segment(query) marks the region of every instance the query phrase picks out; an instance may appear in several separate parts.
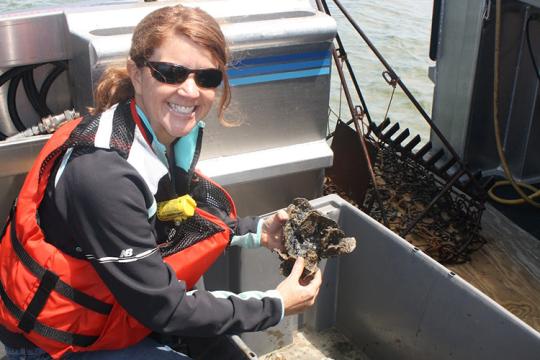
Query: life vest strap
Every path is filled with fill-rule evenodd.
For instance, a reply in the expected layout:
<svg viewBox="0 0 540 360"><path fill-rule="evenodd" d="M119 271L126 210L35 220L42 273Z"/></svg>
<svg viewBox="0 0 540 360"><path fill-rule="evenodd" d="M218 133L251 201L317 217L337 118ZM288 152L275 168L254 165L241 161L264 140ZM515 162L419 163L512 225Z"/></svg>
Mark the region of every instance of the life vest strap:
<svg viewBox="0 0 540 360"><path fill-rule="evenodd" d="M101 301L74 288L60 279L55 282L54 290L74 302L88 309L92 310L101 314L108 315L112 309L112 305ZM46 273L51 272L43 267L28 254L20 242L16 233L15 216L11 216L11 227L10 236L13 249L24 265L38 278L43 279Z"/></svg>
<svg viewBox="0 0 540 360"><path fill-rule="evenodd" d="M33 331L42 336L67 344L82 347L86 347L92 345L97 340L98 336L90 336L71 333L49 327L36 320L35 319L33 326ZM20 322L24 316L24 312L14 304L5 291L2 283L0 281L0 296L5 306L12 316Z"/></svg>
<svg viewBox="0 0 540 360"><path fill-rule="evenodd" d="M27 333L31 331L35 326L38 316L44 307L46 302L59 279L59 276L50 271L46 270L34 295L28 306L22 315L18 325L20 329Z"/></svg>

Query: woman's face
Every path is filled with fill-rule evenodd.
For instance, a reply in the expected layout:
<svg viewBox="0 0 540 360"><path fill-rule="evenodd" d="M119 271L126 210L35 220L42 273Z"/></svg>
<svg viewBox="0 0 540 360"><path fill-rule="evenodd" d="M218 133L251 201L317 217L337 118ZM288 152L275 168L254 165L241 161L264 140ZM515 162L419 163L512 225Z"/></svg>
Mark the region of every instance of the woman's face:
<svg viewBox="0 0 540 360"><path fill-rule="evenodd" d="M182 84L166 84L158 81L152 77L150 69L146 66L139 68L130 61L129 69L135 92L135 99L147 117L159 141L165 145L170 145L176 138L181 137L189 133L199 120L203 119L209 112L215 98L216 89L201 88L196 83L192 72ZM211 55L209 51L193 42L187 37L175 35L168 36L161 46L155 49L153 54L148 61L155 62L166 62L184 66L191 69L218 68L218 64Z"/></svg>

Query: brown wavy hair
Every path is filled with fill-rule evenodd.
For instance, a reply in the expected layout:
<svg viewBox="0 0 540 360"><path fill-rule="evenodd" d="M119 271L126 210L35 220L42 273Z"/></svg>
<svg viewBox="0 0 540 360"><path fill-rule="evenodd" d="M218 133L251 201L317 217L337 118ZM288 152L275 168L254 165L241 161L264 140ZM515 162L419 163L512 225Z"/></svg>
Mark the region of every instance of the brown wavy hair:
<svg viewBox="0 0 540 360"><path fill-rule="evenodd" d="M204 11L198 8L193 8L178 5L160 8L147 15L134 29L131 47L129 54L130 58L140 69L152 55L155 49L159 47L170 34L182 35L187 37L193 42L209 51L223 73L223 89L218 110L219 121L224 125L228 125L224 119L224 111L230 103L231 93L226 68L229 56L225 38L216 20ZM90 109L91 113L95 114L103 111L117 103L134 97L134 89L126 67L109 67L103 74L94 92L95 107Z"/></svg>

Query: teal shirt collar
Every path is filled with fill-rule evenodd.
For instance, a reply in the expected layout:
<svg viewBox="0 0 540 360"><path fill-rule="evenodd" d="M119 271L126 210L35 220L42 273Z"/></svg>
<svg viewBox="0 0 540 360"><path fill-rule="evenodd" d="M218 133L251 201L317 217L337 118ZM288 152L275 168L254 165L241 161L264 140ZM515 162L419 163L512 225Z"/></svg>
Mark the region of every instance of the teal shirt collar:
<svg viewBox="0 0 540 360"><path fill-rule="evenodd" d="M196 126L186 135L178 139L173 145L175 158L175 164L179 167L188 172L192 164L196 150L197 140L199 136L200 129L204 128L206 124L202 121L198 121ZM146 129L152 136L152 148L160 160L167 168L169 168L166 151L166 146L159 142L146 116L140 107L136 104L136 110Z"/></svg>

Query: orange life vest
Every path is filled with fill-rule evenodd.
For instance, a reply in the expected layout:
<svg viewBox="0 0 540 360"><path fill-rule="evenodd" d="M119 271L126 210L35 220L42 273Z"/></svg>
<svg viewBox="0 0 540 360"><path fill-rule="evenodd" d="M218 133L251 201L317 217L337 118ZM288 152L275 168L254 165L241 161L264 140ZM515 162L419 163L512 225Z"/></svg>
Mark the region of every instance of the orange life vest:
<svg viewBox="0 0 540 360"><path fill-rule="evenodd" d="M23 185L1 240L0 252L0 323L9 331L22 334L34 344L48 353L54 358L59 358L68 353L125 348L138 342L149 334L149 330L128 314L118 303L98 275L89 261L72 257L45 241L44 234L37 222L37 211L42 200L55 162L65 152L67 140L82 120L78 118L61 127L46 144L38 156ZM192 288L197 281L227 247L230 239L230 229L221 219L200 209L196 209L196 214L220 227L220 231L178 252L164 256L164 260L175 269L178 279L185 281L188 288ZM229 195L218 185L205 178L214 187L213 191L222 191L231 209L230 218L236 218L236 211Z"/></svg>

